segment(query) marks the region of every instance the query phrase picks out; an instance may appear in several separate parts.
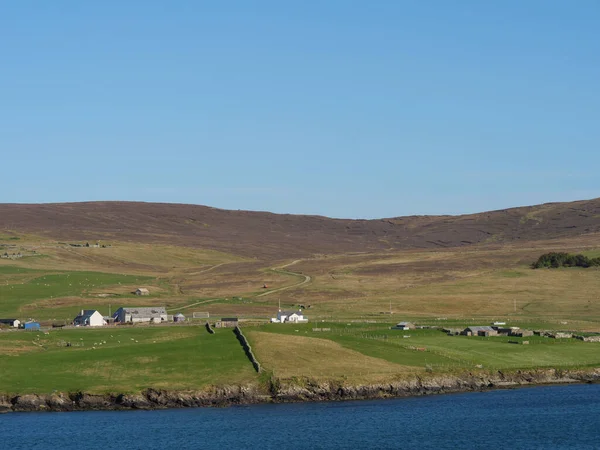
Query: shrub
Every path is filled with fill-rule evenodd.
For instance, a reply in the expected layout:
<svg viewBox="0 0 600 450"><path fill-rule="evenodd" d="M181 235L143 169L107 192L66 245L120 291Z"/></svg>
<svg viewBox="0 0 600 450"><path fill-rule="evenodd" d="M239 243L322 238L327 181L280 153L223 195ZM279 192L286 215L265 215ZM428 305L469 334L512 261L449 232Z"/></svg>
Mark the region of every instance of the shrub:
<svg viewBox="0 0 600 450"><path fill-rule="evenodd" d="M551 252L542 255L530 266L534 269L543 268L578 267L586 268L596 266L600 266L600 258L589 258L581 254L574 255L563 252Z"/></svg>

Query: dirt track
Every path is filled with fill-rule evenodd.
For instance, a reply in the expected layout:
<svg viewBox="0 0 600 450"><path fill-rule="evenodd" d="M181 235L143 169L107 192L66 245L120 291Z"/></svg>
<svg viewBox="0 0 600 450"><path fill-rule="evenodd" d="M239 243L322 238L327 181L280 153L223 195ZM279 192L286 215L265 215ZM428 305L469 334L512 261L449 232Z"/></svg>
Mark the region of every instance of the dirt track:
<svg viewBox="0 0 600 450"><path fill-rule="evenodd" d="M311 279L309 275L288 271L282 270L295 264L303 260L295 260L295 261L275 269L270 269L276 272L284 273L296 276L302 276L305 278L302 282L268 291L261 294L257 295L257 297L261 297L293 288L296 288L306 284L310 283Z"/></svg>

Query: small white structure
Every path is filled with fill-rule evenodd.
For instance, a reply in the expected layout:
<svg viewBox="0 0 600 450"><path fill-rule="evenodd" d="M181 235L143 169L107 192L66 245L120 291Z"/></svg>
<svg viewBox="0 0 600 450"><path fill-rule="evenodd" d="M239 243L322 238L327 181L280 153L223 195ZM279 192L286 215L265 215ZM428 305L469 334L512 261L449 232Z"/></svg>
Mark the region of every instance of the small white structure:
<svg viewBox="0 0 600 450"><path fill-rule="evenodd" d="M157 323L166 322L168 318L165 307L129 307L131 308L120 307L113 315L115 322L124 323L135 323L146 322Z"/></svg>
<svg viewBox="0 0 600 450"><path fill-rule="evenodd" d="M17 319L0 319L0 323L1 325L5 325L9 327L19 328L21 321Z"/></svg>
<svg viewBox="0 0 600 450"><path fill-rule="evenodd" d="M182 313L178 313L173 316L173 321L176 322L183 322L187 319L185 317Z"/></svg>
<svg viewBox="0 0 600 450"><path fill-rule="evenodd" d="M309 319L304 316L301 310L297 311L285 311L279 310L276 318L272 318L271 321L273 323L307 323Z"/></svg>
<svg viewBox="0 0 600 450"><path fill-rule="evenodd" d="M99 311L95 310L81 310L81 313L73 321L74 326L103 326L107 324L102 315Z"/></svg>
<svg viewBox="0 0 600 450"><path fill-rule="evenodd" d="M146 288L138 288L137 290L136 288L135 295L143 296L146 296L150 294L149 290Z"/></svg>

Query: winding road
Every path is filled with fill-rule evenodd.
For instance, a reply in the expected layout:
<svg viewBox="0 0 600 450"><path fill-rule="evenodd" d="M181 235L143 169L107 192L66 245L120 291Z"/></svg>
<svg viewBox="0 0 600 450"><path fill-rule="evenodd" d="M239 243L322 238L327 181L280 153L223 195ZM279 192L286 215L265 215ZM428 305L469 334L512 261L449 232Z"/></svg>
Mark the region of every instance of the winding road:
<svg viewBox="0 0 600 450"><path fill-rule="evenodd" d="M279 288L259 294L255 297L261 297L293 288L295 288L307 284L311 281L311 276L298 273L284 270L284 269L293 265L303 260L299 259L280 267L276 268L270 269L272 271L286 274L296 276L300 276L304 277L304 280L296 284Z"/></svg>

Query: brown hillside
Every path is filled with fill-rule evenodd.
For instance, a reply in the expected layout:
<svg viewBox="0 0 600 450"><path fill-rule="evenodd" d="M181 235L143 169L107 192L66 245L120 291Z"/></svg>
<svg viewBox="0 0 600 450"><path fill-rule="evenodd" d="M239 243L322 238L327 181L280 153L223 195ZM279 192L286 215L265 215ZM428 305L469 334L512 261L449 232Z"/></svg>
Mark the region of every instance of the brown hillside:
<svg viewBox="0 0 600 450"><path fill-rule="evenodd" d="M0 227L4 230L37 234L62 240L93 240L97 239L140 242L158 242L212 249L246 256L271 259L352 252L367 252L394 249L468 246L477 243L508 242L549 239L600 232L600 199L567 203L555 203L458 216L416 216L371 220L333 219L319 216L285 215L263 212L233 211L193 205L133 202L96 202L53 204L0 204Z"/></svg>

